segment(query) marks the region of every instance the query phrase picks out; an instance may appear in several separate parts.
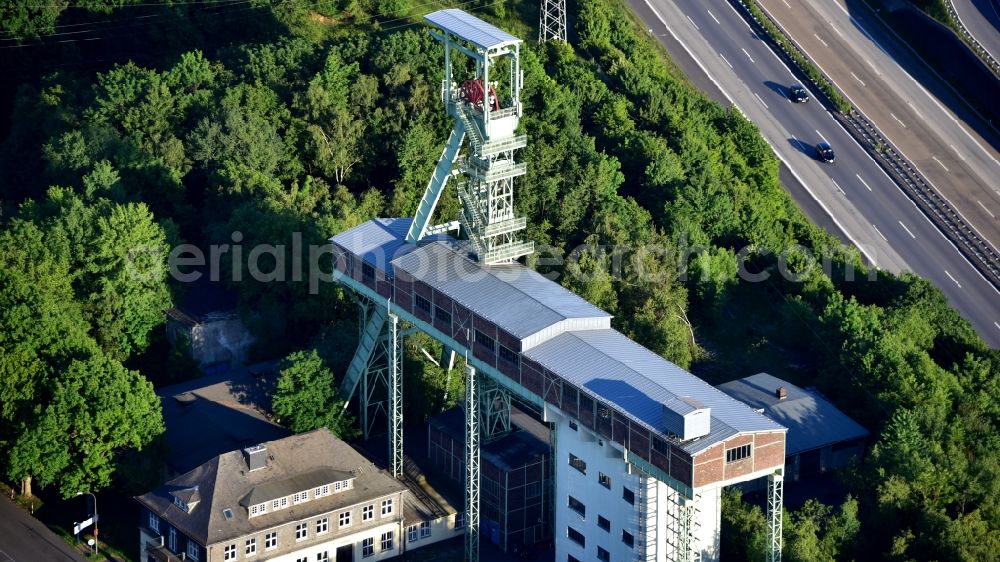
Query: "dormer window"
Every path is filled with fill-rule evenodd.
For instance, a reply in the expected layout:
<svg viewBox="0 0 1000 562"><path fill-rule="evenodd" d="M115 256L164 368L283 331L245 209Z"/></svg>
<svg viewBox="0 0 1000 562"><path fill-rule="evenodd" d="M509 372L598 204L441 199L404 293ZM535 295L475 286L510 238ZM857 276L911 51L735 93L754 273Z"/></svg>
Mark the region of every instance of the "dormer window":
<svg viewBox="0 0 1000 562"><path fill-rule="evenodd" d="M254 517L266 513L267 504L266 503L262 503L254 505L249 508L249 516Z"/></svg>
<svg viewBox="0 0 1000 562"><path fill-rule="evenodd" d="M178 490L171 492L174 505L185 513L191 513L200 501L200 496L197 487Z"/></svg>
<svg viewBox="0 0 1000 562"><path fill-rule="evenodd" d="M177 497L174 497L174 505L176 506L185 512L188 512L188 506L186 502Z"/></svg>

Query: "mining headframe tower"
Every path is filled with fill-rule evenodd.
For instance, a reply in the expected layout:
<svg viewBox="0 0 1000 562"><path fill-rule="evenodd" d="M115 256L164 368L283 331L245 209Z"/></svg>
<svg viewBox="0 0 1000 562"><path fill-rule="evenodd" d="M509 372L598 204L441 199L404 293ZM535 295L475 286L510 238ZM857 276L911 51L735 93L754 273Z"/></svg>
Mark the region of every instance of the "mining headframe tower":
<svg viewBox="0 0 1000 562"><path fill-rule="evenodd" d="M780 560L785 428L611 328L611 315L515 260L534 251L531 242L518 239L526 220L514 214L514 181L527 172L515 155L529 140L516 131L522 112L521 40L459 9L445 9L424 16L446 52L441 100L455 124L414 217L376 219L332 237L336 278L357 299L361 313L360 341L340 388L344 399L359 398L362 428L367 437L376 419L386 419L391 473L402 475L403 416L402 338L418 330L444 345L446 367L459 355L465 358L465 485L466 561L479 561L480 444L510 431L510 405L514 401L537 413L552 431L555 547L557 561L610 560L718 560L722 487L754 479L768 478L768 561ZM456 221L431 225L439 197L449 184L454 185L463 208Z"/></svg>

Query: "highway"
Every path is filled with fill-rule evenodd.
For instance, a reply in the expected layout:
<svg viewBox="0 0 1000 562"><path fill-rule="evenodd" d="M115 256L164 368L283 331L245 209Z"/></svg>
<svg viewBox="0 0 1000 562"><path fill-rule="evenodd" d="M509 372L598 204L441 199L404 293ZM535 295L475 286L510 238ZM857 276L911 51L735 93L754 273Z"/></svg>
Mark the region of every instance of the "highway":
<svg viewBox="0 0 1000 562"><path fill-rule="evenodd" d="M839 228L875 265L893 272L909 270L929 279L944 292L952 306L968 319L991 347L1000 347L1000 293L975 270L840 125L814 100L804 104L792 104L787 98L787 85L797 81L791 72L756 34L729 3L723 0L628 0L633 9L668 49L680 45L684 51L736 107L758 126L779 157L816 202L830 215ZM826 140L837 150L837 162L825 165L815 160L812 146L821 140Z"/></svg>
<svg viewBox="0 0 1000 562"><path fill-rule="evenodd" d="M1000 0L946 0L950 1L962 24L971 35L996 59L1000 60Z"/></svg>
<svg viewBox="0 0 1000 562"><path fill-rule="evenodd" d="M863 11L858 0L759 0L760 5L768 12L850 100L853 106L868 117L914 166L996 250L1000 239L1000 156L990 143L1000 146L995 130L983 126L979 132L967 124L978 122L978 118L965 109L955 93L946 87L907 49L900 45ZM929 84L932 94L921 84ZM959 108L957 114L948 108Z"/></svg>

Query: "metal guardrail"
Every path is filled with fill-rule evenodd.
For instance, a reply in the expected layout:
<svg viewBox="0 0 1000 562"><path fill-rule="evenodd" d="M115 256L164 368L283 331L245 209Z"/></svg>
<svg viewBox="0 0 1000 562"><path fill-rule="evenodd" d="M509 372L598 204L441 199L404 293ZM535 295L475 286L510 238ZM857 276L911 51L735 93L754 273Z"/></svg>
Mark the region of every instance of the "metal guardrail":
<svg viewBox="0 0 1000 562"><path fill-rule="evenodd" d="M952 0L946 0L946 6L950 16L957 25L963 37L982 61L986 63L997 76L1000 76L1000 62L989 53L985 48L968 30L957 13Z"/></svg>
<svg viewBox="0 0 1000 562"><path fill-rule="evenodd" d="M812 86L813 91L822 96L829 111L873 158L925 215L978 271L996 288L1000 291L1000 256L959 214L944 197L940 195L867 117L855 109L846 114L837 110L835 105L782 46L771 38L762 24L747 7L744 0L729 0L741 10L744 17L784 60L789 66L798 70L801 78ZM788 33L758 5L761 12L784 36L804 59L810 59ZM836 84L823 73L824 78L831 84Z"/></svg>

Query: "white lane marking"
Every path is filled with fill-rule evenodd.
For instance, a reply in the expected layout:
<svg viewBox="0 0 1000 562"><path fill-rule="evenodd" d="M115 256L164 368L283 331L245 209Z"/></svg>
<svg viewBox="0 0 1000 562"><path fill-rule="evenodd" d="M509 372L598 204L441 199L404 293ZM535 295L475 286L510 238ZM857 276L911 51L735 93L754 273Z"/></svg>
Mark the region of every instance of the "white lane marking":
<svg viewBox="0 0 1000 562"><path fill-rule="evenodd" d="M818 136L825 142L827 142L827 144L830 144L828 140L826 139L824 135L817 130L815 130Z"/></svg>
<svg viewBox="0 0 1000 562"><path fill-rule="evenodd" d="M791 7L786 0L782 0L784 4L785 4L787 8L791 9Z"/></svg>
<svg viewBox="0 0 1000 562"><path fill-rule="evenodd" d="M698 25L689 17L691 16L686 16L687 18L695 29L699 31L700 31L700 29Z"/></svg>
<svg viewBox="0 0 1000 562"><path fill-rule="evenodd" d="M863 86L866 86L864 82L852 71L852 72L849 73Z"/></svg>
<svg viewBox="0 0 1000 562"><path fill-rule="evenodd" d="M911 238L915 239L915 235L901 222L903 221L898 221L898 222L903 229L911 236Z"/></svg>
<svg viewBox="0 0 1000 562"><path fill-rule="evenodd" d="M840 36L844 39L844 34L840 31L838 27L833 24L832 21L827 20L827 22L830 27Z"/></svg>
<svg viewBox="0 0 1000 562"><path fill-rule="evenodd" d="M749 59L751 63L755 63L754 59L751 56L746 50L745 48L741 48L741 49L746 55Z"/></svg>
<svg viewBox="0 0 1000 562"><path fill-rule="evenodd" d="M859 174L856 174L856 176L867 189L871 192L872 190L871 188Z"/></svg>
<svg viewBox="0 0 1000 562"><path fill-rule="evenodd" d="M962 287L960 283L946 270L944 270L945 274L961 289Z"/></svg>
<svg viewBox="0 0 1000 562"><path fill-rule="evenodd" d="M865 59L867 63L880 78L882 76L881 72L874 64L871 60L867 59Z"/></svg>
<svg viewBox="0 0 1000 562"><path fill-rule="evenodd" d="M727 60L725 56L720 53L719 53L721 58L722 58L731 69L734 69L733 65Z"/></svg>
<svg viewBox="0 0 1000 562"><path fill-rule="evenodd" d="M946 165L941 162L936 156L932 156L932 159L936 161L946 172L950 172Z"/></svg>
<svg viewBox="0 0 1000 562"><path fill-rule="evenodd" d="M994 324L999 330L1000 328L1000 324L999 324L996 322L994 322Z"/></svg>
<svg viewBox="0 0 1000 562"><path fill-rule="evenodd" d="M906 101L907 104L910 108L913 113L917 116L919 120L923 121L925 119L922 115L916 108L911 101Z"/></svg>
<svg viewBox="0 0 1000 562"><path fill-rule="evenodd" d="M890 111L890 116L899 123L899 124L905 128L907 128L907 126L896 116L891 112Z"/></svg>
<svg viewBox="0 0 1000 562"><path fill-rule="evenodd" d="M829 48L829 45L821 38L816 34L814 32L814 37L822 43L825 48Z"/></svg>
<svg viewBox="0 0 1000 562"><path fill-rule="evenodd" d="M874 224L872 225L877 234L885 241L887 242L887 239Z"/></svg>
<svg viewBox="0 0 1000 562"><path fill-rule="evenodd" d="M710 10L706 10L708 13L717 24L721 25L721 23L714 15Z"/></svg>
<svg viewBox="0 0 1000 562"><path fill-rule="evenodd" d="M961 160L966 161L966 159L958 149L952 144L948 145L954 150Z"/></svg>
<svg viewBox="0 0 1000 562"><path fill-rule="evenodd" d="M846 196L846 192L842 189L836 181L836 180L831 177L830 179L841 194Z"/></svg>
<svg viewBox="0 0 1000 562"><path fill-rule="evenodd" d="M762 105L766 108L768 108L768 106L760 96L756 93L754 93L754 95Z"/></svg>
<svg viewBox="0 0 1000 562"><path fill-rule="evenodd" d="M995 219L996 217L981 201L977 200L977 204L983 208L991 217L991 218Z"/></svg>

